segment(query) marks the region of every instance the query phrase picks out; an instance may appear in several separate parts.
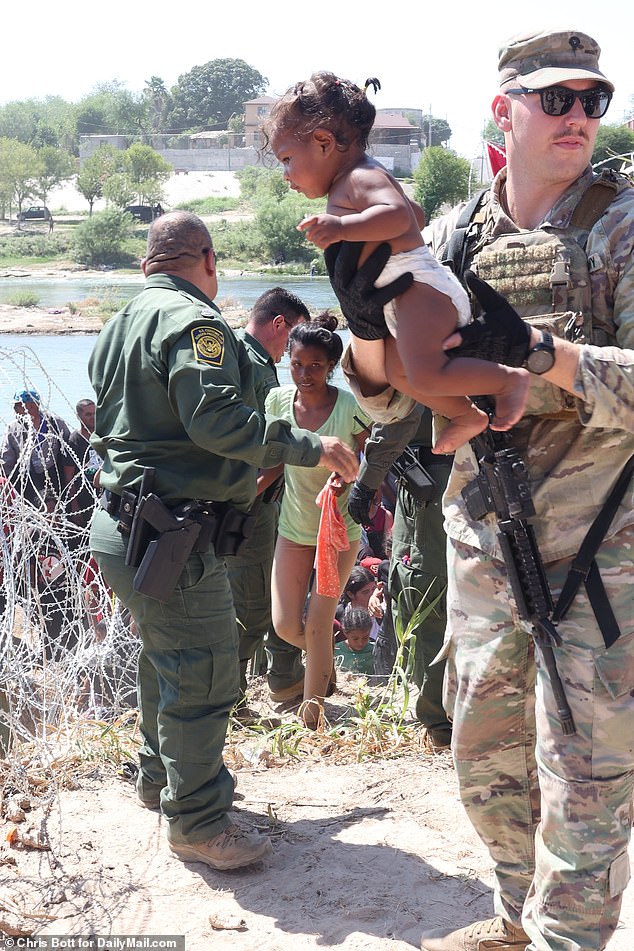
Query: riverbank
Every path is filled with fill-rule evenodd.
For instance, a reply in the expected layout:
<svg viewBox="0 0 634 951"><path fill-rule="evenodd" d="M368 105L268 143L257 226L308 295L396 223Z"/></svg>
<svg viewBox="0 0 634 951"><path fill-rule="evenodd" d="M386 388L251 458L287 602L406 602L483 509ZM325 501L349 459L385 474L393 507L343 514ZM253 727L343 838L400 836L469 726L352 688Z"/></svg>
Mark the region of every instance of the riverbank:
<svg viewBox="0 0 634 951"><path fill-rule="evenodd" d="M103 317L94 311L94 304L90 301L86 301L84 306L73 307L72 312L68 307L52 308L14 306L10 304L0 304L0 334L37 335L60 334L85 334L98 333L103 325ZM81 277L88 281L103 278L103 271L65 265L46 264L40 267L0 269L0 289L3 278L32 279L53 279L60 280ZM217 302L225 318L231 327L240 327L248 318L248 310L231 300L224 301L220 295ZM241 272L226 270L226 276L237 275ZM120 272L129 280L130 272ZM139 290L142 285L141 278L139 282ZM115 275L119 272L108 272Z"/></svg>

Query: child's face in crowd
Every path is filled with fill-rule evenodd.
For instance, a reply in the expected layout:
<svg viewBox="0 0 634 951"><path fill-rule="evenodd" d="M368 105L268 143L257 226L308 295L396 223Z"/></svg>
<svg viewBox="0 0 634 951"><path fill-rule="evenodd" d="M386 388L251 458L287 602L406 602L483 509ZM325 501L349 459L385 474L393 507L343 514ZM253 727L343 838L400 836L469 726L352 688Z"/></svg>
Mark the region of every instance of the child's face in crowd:
<svg viewBox="0 0 634 951"><path fill-rule="evenodd" d="M370 638L370 634L369 630L354 629L347 632L346 639L347 643L351 650L359 652L364 649L368 643Z"/></svg>

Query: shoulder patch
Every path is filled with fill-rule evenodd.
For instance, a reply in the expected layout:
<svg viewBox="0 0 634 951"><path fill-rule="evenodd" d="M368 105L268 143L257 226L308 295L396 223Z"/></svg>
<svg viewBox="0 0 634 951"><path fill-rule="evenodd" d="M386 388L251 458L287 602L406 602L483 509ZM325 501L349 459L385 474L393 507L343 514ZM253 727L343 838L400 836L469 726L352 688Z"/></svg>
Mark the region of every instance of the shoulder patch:
<svg viewBox="0 0 634 951"><path fill-rule="evenodd" d="M192 344L195 356L198 361L214 366L222 366L225 350L224 336L222 330L215 327L203 326L191 330Z"/></svg>

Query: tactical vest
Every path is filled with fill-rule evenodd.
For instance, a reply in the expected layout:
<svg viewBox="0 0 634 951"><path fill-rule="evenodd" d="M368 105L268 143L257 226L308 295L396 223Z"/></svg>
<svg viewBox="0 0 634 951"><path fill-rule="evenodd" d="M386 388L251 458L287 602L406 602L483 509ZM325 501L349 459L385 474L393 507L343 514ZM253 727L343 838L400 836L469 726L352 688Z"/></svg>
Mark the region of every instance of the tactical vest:
<svg viewBox="0 0 634 951"><path fill-rule="evenodd" d="M487 237L487 226L491 219L488 189L474 198L463 210L452 237L443 250L441 258L461 280L463 272L469 267L508 299L517 312L533 326L548 330L555 336L581 344L590 343L599 346L616 344L614 322L593 318L590 273L601 264L588 258L585 250L590 231L617 195L630 185L629 180L608 169L582 195L564 232L548 226L535 230ZM563 418L576 413L576 398L537 376L532 376L525 416Z"/></svg>

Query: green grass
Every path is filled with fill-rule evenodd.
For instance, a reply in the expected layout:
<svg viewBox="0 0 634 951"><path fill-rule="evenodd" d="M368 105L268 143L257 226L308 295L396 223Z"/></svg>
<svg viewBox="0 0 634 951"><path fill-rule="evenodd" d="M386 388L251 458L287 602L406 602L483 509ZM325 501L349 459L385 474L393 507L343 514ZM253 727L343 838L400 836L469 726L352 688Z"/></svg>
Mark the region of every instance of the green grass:
<svg viewBox="0 0 634 951"><path fill-rule="evenodd" d="M28 308L39 306L40 298L37 293L27 290L17 292L6 298L5 303L15 307L24 307Z"/></svg>
<svg viewBox="0 0 634 951"><path fill-rule="evenodd" d="M204 198L194 199L180 203L175 206L174 210L181 210L191 212L198 215L203 215L222 214L223 212L236 210L240 206L241 200L236 197L225 197L209 196Z"/></svg>

